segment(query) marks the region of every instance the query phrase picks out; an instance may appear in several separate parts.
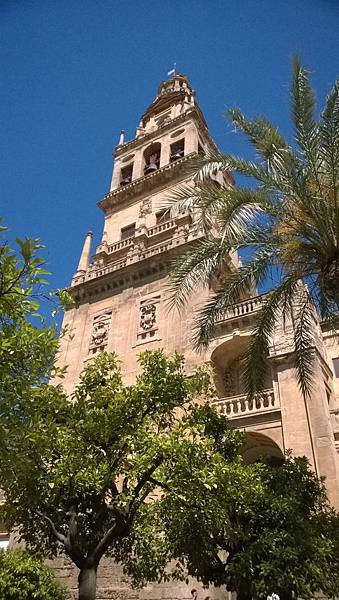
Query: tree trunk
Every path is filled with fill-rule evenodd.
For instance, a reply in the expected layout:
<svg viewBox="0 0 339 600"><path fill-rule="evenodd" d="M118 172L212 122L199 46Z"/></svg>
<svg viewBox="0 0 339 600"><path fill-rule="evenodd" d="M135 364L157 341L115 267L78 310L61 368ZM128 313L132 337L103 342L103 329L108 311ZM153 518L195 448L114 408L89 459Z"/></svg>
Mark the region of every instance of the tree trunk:
<svg viewBox="0 0 339 600"><path fill-rule="evenodd" d="M85 567L81 569L78 578L79 600L95 600L96 596L96 588L97 568L95 565L90 567Z"/></svg>

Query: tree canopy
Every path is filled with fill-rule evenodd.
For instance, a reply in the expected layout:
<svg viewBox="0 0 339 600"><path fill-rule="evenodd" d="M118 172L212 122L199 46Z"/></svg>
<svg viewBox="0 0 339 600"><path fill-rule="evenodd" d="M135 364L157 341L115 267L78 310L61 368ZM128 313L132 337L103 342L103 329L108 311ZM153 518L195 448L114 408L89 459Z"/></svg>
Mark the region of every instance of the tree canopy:
<svg viewBox="0 0 339 600"><path fill-rule="evenodd" d="M233 125L246 136L255 152L255 160L248 161L230 154L215 153L198 159L192 166L195 184L183 186L172 198L173 211L195 209L205 236L177 259L173 269L173 291L172 304L181 307L198 285L209 287L213 281L215 290L198 314L195 336L197 346L208 344L224 311L254 292L254 285L259 287L271 281L271 291L258 315L244 363L244 383L248 394L252 396L263 388L266 368L265 358L269 350L270 339L279 318L294 321L294 353L299 382L302 392L307 395L311 386L313 350L316 334L314 304L327 325L333 327L338 324L339 294L339 200L338 192L339 146L339 80L335 82L319 118L316 117L314 94L310 84L308 72L296 57L294 64L291 91L291 108L294 130L294 140L290 144L267 119L261 116L253 120L246 118L238 108L229 110L228 115ZM234 250L247 250L241 266L229 271L229 253ZM230 184L230 171L243 177L239 186ZM215 180L216 173L222 173L226 176L222 185ZM249 186L243 184L244 178L248 178ZM307 287L300 287L302 281Z"/></svg>
<svg viewBox="0 0 339 600"><path fill-rule="evenodd" d="M39 302L45 293L46 283L44 278L47 273L44 259L38 256L43 247L38 240L32 240L27 237L23 240L17 239L17 249L11 248L5 238L6 227L0 227L0 254L0 397L2 404L7 402L15 404L19 399L23 399L27 390L32 386L49 377L54 367L54 360L58 344L57 332L55 326L43 324L38 312L39 308Z"/></svg>
<svg viewBox="0 0 339 600"><path fill-rule="evenodd" d="M11 407L6 401L6 428L1 429L0 460L0 485L6 496L2 514L9 527L17 527L29 548L52 558L62 548L80 570L79 581L79 599L86 600L95 598L96 570L102 556L108 553L127 568L130 557L127 548L130 540L134 540L133 561L137 563L138 541L145 539L138 533L152 532L153 506L162 501L167 490L161 483L170 474L183 489L193 487L198 497L204 498L204 489L210 485L209 481L224 464L247 473L238 456L243 434L229 429L226 419L218 416L211 407L196 404L207 399L210 393L209 379L202 371L188 379L184 374L182 357L167 358L161 351L143 353L140 357L141 372L133 386L124 386L119 361L114 355L103 353L86 367L72 396L68 398L60 386L53 386L43 382L27 391L23 400L17 399ZM164 564L161 558L165 556L160 535L156 551L148 559L146 578L160 578Z"/></svg>
<svg viewBox="0 0 339 600"><path fill-rule="evenodd" d="M51 558L62 549L79 568L79 600L94 600L97 568L103 554L111 555L138 584L192 574L207 584L225 585L245 597L269 591L273 584L276 590L308 597L320 587L329 594L338 592L338 516L328 507L323 484L313 475L304 459L287 459L279 470L263 464L245 465L240 456L244 434L231 429L226 418L217 414L209 402L215 395L208 373L202 369L189 378L185 376L183 359L178 355L167 357L160 351L143 353L140 357L141 372L133 386L124 386L118 357L104 352L87 365L71 397L66 395L61 385L50 385L47 379L52 370L57 343L55 329L34 324L44 266L36 254L40 247L37 241L19 242L19 256L4 243L1 248L0 405L0 486L7 498L1 508L2 515L9 528L16 528L30 550ZM10 554L7 560L15 566L21 559L19 554Z"/></svg>
<svg viewBox="0 0 339 600"><path fill-rule="evenodd" d="M25 551L19 550L11 550L7 551L0 551L0 596L2 600L66 600L67 596L66 591L56 579L52 572L41 560Z"/></svg>
<svg viewBox="0 0 339 600"><path fill-rule="evenodd" d="M225 586L227 590L235 592L241 600L267 596L274 591L284 600L289 600L293 597L311 598L320 590L331 597L336 596L339 590L338 516L328 504L323 483L316 478L305 458L286 458L279 467L263 463L248 466L245 474L239 464L239 471L225 464L218 471L211 474L208 484L204 486L204 502L193 486L178 488L170 476L166 483L168 491L161 504L154 506L154 523L160 523L147 538L147 544L142 545L138 564L130 561L129 568L132 575L139 581L143 560L148 561L153 541L162 530L162 542L167 551L166 560L175 565L167 575L185 580L187 573L208 585Z"/></svg>

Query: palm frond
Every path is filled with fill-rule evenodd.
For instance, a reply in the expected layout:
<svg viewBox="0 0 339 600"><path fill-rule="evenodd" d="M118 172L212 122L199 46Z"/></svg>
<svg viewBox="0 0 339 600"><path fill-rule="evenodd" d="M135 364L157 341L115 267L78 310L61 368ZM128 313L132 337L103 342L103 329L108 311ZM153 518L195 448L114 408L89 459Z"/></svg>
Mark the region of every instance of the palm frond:
<svg viewBox="0 0 339 600"><path fill-rule="evenodd" d="M315 124L315 120L314 116L315 110L315 103L314 94L309 82L309 74L307 70L301 66L300 59L296 56L293 63L292 90L292 107L295 129L296 139L299 145L304 151L308 152L310 145L314 140Z"/></svg>
<svg viewBox="0 0 339 600"><path fill-rule="evenodd" d="M299 291L299 304L295 316L294 343L295 363L299 387L305 399L310 395L313 381L314 354L315 338L315 329L316 325L315 318L315 308L305 288Z"/></svg>
<svg viewBox="0 0 339 600"><path fill-rule="evenodd" d="M248 263L242 266L228 276L227 281L221 286L219 291L212 296L198 312L196 322L193 333L193 340L196 348L206 347L214 334L217 324L223 319L225 312L247 295L248 296L249 290L253 289L254 284L260 285L267 275L269 269L274 263L276 258L273 249L266 248L258 252L256 256Z"/></svg>
<svg viewBox="0 0 339 600"><path fill-rule="evenodd" d="M229 254L230 248L223 244L221 238L213 238L200 240L190 247L172 263L171 270L171 283L169 289L169 293L168 304L170 308L176 307L178 310L185 304L196 286L208 286L210 282L211 277Z"/></svg>
<svg viewBox="0 0 339 600"><path fill-rule="evenodd" d="M328 196L334 210L334 216L339 227L338 203L339 205L338 194L339 152L339 80L337 80L327 98L324 110L321 116L320 131L320 144L321 172L328 186ZM339 236L339 230L336 235Z"/></svg>
<svg viewBox="0 0 339 600"><path fill-rule="evenodd" d="M280 318L284 321L288 315L292 301L294 293L298 285L298 279L291 277L286 277L268 296L258 316L247 348L243 356L243 367L242 378L245 390L249 398L253 398L264 389L267 366L266 362L269 352L272 335L277 322Z"/></svg>
<svg viewBox="0 0 339 600"><path fill-rule="evenodd" d="M248 230L254 226L259 216L265 214L266 221L272 216L276 214L277 207L271 200L270 194L261 189L254 190L247 188L241 188L237 187L223 193L223 201L219 204L216 217L218 226L223 235L224 239L228 240L230 245L238 246L240 240L244 238L248 234Z"/></svg>
<svg viewBox="0 0 339 600"><path fill-rule="evenodd" d="M194 210L198 201L199 190L191 183L184 183L165 195L163 200L159 206L160 210L170 210L172 218L185 213L192 213Z"/></svg>
<svg viewBox="0 0 339 600"><path fill-rule="evenodd" d="M250 142L255 148L259 156L265 161L269 161L277 151L282 149L289 150L289 146L284 138L280 134L277 128L274 128L270 122L261 116L252 121L245 117L239 108L235 108L227 110L227 114L233 124L241 130L246 135Z"/></svg>
<svg viewBox="0 0 339 600"><path fill-rule="evenodd" d="M293 68L292 87L291 91L292 97L292 110L295 129L295 137L298 144L303 152L310 170L310 174L316 184L319 195L322 196L322 187L319 180L318 146L319 144L319 129L315 121L315 103L314 94L309 81L309 74L307 70L301 66L299 56L294 58Z"/></svg>

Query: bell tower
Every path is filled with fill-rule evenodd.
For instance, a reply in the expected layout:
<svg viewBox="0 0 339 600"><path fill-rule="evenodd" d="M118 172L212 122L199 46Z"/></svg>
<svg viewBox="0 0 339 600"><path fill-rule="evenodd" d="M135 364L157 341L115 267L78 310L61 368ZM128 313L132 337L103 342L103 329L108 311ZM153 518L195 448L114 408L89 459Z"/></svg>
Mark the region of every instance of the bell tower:
<svg viewBox="0 0 339 600"><path fill-rule="evenodd" d="M194 184L189 168L191 159L199 153L207 153L215 148L193 90L186 76L174 73L173 77L161 84L155 99L142 116L133 139L127 142L123 131L114 152L114 163L110 191L97 203L104 215L103 237L91 257L92 233L86 234L78 266L69 289L76 305L66 311L63 325L68 327L60 343L59 365L68 367L63 384L67 392L72 391L86 363L103 350L116 352L121 360L125 383L132 383L138 373L138 354L147 349L163 348L168 354L176 351L184 354L187 373L206 361L213 365L218 396L214 404L217 410L228 417L230 425L246 432L246 443L243 449L244 460L250 463L263 457L279 464L286 450L291 449L294 455L306 455L316 473L325 477L330 500L339 507L339 386L333 387L333 379L339 382L335 369L339 358L338 339L317 324L319 341L316 349L315 382L311 397L306 402L300 392L293 363L294 350L292 325L277 324L268 358L271 369L267 376L266 388L260 398L249 401L244 393L240 375L240 362L259 313L267 300L266 294L258 296L255 289L248 291L253 297L244 299L221 315L213 340L205 354L195 352L191 342L195 308L209 292L201 289L181 313L169 311L167 302L171 261L190 244L204 236L193 213L179 213L174 217L164 207L167 199L183 184ZM159 586L149 586L138 595L139 600L165 598L178 600L189 597L187 585L171 582L165 591ZM116 597L114 572L107 566L110 576L104 576L99 585L106 591L100 596L109 599ZM128 585L119 580L119 594L125 600L131 597ZM230 256L227 268L236 268L237 256ZM210 598L216 600L221 593L214 589ZM220 179L219 184L232 184L231 179Z"/></svg>
<svg viewBox="0 0 339 600"><path fill-rule="evenodd" d="M105 215L102 239L90 261L91 233L87 234L77 271L73 277L70 290L77 306L66 312L64 322L71 334L61 340L60 364L69 366L64 383L67 390L72 389L87 361L104 349L116 352L122 360L126 379L132 381L138 371L137 356L142 350L160 347L169 352L178 351L185 354L188 370L203 360L192 349L190 342L192 326L192 311L188 305L183 315L168 311L166 301L170 264L175 254L202 235L192 214L185 213L172 218L169 211L162 208L165 199L179 186L192 180L186 168L192 157L215 148L202 113L196 101L196 95L186 76L174 73L170 79L161 83L156 98L142 116L133 139L126 142L123 131L114 152L114 163L110 191L97 203Z"/></svg>

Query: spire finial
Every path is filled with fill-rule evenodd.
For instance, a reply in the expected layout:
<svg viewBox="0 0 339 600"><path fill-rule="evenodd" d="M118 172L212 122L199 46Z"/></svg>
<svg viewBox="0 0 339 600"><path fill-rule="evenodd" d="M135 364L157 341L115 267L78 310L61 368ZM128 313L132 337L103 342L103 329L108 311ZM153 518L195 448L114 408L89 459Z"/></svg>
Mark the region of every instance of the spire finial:
<svg viewBox="0 0 339 600"><path fill-rule="evenodd" d="M82 251L79 262L78 266L77 271L78 274L86 272L87 268L88 268L91 249L91 246L93 235L92 231L88 231L85 238Z"/></svg>
<svg viewBox="0 0 339 600"><path fill-rule="evenodd" d="M125 131L122 129L120 133L120 136L118 145L123 145L125 140Z"/></svg>
<svg viewBox="0 0 339 600"><path fill-rule="evenodd" d="M171 77L175 77L176 75L176 62L174 62L174 64L173 69L172 69L168 72L168 76Z"/></svg>

